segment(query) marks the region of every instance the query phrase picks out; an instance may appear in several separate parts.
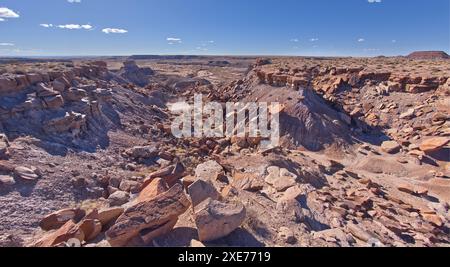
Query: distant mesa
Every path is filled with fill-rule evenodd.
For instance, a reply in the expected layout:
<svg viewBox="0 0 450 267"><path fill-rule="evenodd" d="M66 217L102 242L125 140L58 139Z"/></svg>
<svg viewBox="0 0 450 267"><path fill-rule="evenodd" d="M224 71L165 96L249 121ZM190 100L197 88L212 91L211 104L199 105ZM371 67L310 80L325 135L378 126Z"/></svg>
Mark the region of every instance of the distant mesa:
<svg viewBox="0 0 450 267"><path fill-rule="evenodd" d="M446 52L442 51L416 51L407 56L407 58L412 59L450 59L450 57Z"/></svg>

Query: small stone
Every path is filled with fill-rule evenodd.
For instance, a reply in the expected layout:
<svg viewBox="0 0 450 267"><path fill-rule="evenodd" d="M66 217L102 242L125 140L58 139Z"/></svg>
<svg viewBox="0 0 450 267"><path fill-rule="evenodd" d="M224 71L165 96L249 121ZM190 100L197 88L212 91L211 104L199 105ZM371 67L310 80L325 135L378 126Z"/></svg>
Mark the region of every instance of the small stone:
<svg viewBox="0 0 450 267"><path fill-rule="evenodd" d="M390 154L395 154L399 152L401 148L401 147L397 142L393 141L386 141L382 143L381 147L382 151L383 151Z"/></svg>
<svg viewBox="0 0 450 267"><path fill-rule="evenodd" d="M110 206L120 206L128 202L130 198L130 197L129 193L122 191L116 191L116 192L110 195L108 199Z"/></svg>
<svg viewBox="0 0 450 267"><path fill-rule="evenodd" d="M20 166L14 169L14 174L19 178L29 181L33 181L39 178L39 176L36 172L36 169L34 168L28 168Z"/></svg>
<svg viewBox="0 0 450 267"><path fill-rule="evenodd" d="M9 175L0 175L0 185L9 186L11 186L15 184L16 183L14 179L15 178Z"/></svg>

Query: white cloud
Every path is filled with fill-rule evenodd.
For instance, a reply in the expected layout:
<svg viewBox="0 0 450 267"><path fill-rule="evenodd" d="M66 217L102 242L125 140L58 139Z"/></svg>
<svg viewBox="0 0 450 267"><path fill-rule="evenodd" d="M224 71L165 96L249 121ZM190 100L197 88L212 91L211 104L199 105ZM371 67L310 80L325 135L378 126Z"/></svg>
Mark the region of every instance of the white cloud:
<svg viewBox="0 0 450 267"><path fill-rule="evenodd" d="M87 24L82 25L76 24L68 24L64 25L59 25L56 27L63 29L77 30L80 29L91 30L93 27L91 25Z"/></svg>
<svg viewBox="0 0 450 267"><path fill-rule="evenodd" d="M364 38L360 38L359 37L358 42L365 42L365 39Z"/></svg>
<svg viewBox="0 0 450 267"><path fill-rule="evenodd" d="M81 3L81 0L67 0L67 2L72 3Z"/></svg>
<svg viewBox="0 0 450 267"><path fill-rule="evenodd" d="M203 51L208 51L208 48L202 47L196 47L196 50Z"/></svg>
<svg viewBox="0 0 450 267"><path fill-rule="evenodd" d="M319 39L317 38L311 38L310 41L313 42L319 41Z"/></svg>
<svg viewBox="0 0 450 267"><path fill-rule="evenodd" d="M104 32L106 34L114 33L115 34L123 34L128 32L128 31L124 29L110 28L106 28L101 31Z"/></svg>
<svg viewBox="0 0 450 267"><path fill-rule="evenodd" d="M172 37L168 37L166 40L169 42L167 43L171 45L176 44L181 44L182 42L183 41L179 38Z"/></svg>
<svg viewBox="0 0 450 267"><path fill-rule="evenodd" d="M40 26L45 28L49 28L53 27L53 24L40 24Z"/></svg>
<svg viewBox="0 0 450 267"><path fill-rule="evenodd" d="M2 18L0 18L0 21L6 21Z"/></svg>
<svg viewBox="0 0 450 267"><path fill-rule="evenodd" d="M298 38L294 38L289 41L293 42L299 42L299 39Z"/></svg>
<svg viewBox="0 0 450 267"><path fill-rule="evenodd" d="M0 46L14 46L14 44L12 43L0 43Z"/></svg>
<svg viewBox="0 0 450 267"><path fill-rule="evenodd" d="M17 13L10 9L5 7L0 7L0 18L17 18L20 16ZM4 21L4 19L1 20Z"/></svg>
<svg viewBox="0 0 450 267"><path fill-rule="evenodd" d="M368 0L368 3L372 3L370 4L375 3L380 3L383 1L381 0Z"/></svg>

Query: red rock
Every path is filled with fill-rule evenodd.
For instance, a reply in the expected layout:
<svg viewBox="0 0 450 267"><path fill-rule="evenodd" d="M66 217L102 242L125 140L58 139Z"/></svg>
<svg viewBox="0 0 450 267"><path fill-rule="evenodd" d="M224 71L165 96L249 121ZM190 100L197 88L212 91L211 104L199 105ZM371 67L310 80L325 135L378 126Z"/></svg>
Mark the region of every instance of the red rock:
<svg viewBox="0 0 450 267"><path fill-rule="evenodd" d="M137 202L141 202L148 201L167 191L169 189L167 183L161 178L155 178L142 190L137 199Z"/></svg>
<svg viewBox="0 0 450 267"><path fill-rule="evenodd" d="M48 234L31 246L36 247L53 247L65 242L66 242L70 239L77 239L81 242L84 241L85 237L84 233L77 224L70 220L60 228L54 232Z"/></svg>
<svg viewBox="0 0 450 267"><path fill-rule="evenodd" d="M112 221L116 219L124 212L124 208L120 207L113 207L111 208L103 209L98 212L98 219L101 223L104 226L108 224Z"/></svg>
<svg viewBox="0 0 450 267"><path fill-rule="evenodd" d="M95 219L86 219L81 222L78 226L81 231L83 231L85 237L84 240L86 241L90 241L96 238L101 232L102 228L102 224L99 220Z"/></svg>
<svg viewBox="0 0 450 267"><path fill-rule="evenodd" d="M177 184L166 192L149 201L140 202L129 208L118 218L116 222L106 233L107 241L113 246L124 246L133 238L139 235L142 230L149 229L155 231L159 228L164 226L169 222L175 220L189 208L190 202L183 190L183 187L179 184Z"/></svg>
<svg viewBox="0 0 450 267"><path fill-rule="evenodd" d="M439 227L443 226L443 224L444 224L442 220L438 215L434 214L422 214L422 216L424 220L433 224Z"/></svg>
<svg viewBox="0 0 450 267"><path fill-rule="evenodd" d="M71 220L79 221L80 220L86 215L85 211L77 208L78 209L64 209L53 213L48 215L44 218L41 220L40 225L41 228L46 231L54 230L59 228Z"/></svg>
<svg viewBox="0 0 450 267"><path fill-rule="evenodd" d="M381 147L382 151L387 152L385 153L395 154L399 152L401 148L401 146L395 141L386 141L382 143Z"/></svg>
<svg viewBox="0 0 450 267"><path fill-rule="evenodd" d="M424 141L420 146L420 150L426 153L430 153L438 151L450 142L450 138L446 137L435 137Z"/></svg>

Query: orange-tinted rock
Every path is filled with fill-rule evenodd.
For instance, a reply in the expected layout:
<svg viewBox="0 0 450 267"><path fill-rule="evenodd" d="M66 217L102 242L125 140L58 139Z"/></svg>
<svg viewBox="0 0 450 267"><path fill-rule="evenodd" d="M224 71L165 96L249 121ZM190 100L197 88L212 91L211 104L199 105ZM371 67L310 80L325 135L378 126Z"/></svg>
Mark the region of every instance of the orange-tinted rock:
<svg viewBox="0 0 450 267"><path fill-rule="evenodd" d="M81 222L80 221L79 228L82 232L83 231L85 237L84 239L85 241L89 241L95 239L101 232L102 228L102 224L99 220L95 219L86 219Z"/></svg>
<svg viewBox="0 0 450 267"><path fill-rule="evenodd" d="M70 220L70 221L66 222L63 226L54 232L48 234L38 241L32 246L37 247L53 247L65 242L66 242L70 239L74 238L79 240L80 242L84 241L85 237L84 233L77 224Z"/></svg>
<svg viewBox="0 0 450 267"><path fill-rule="evenodd" d="M422 216L424 220L433 224L439 227L443 226L443 224L444 224L442 220L437 214L423 213Z"/></svg>
<svg viewBox="0 0 450 267"><path fill-rule="evenodd" d="M113 208L109 208L101 210L98 213L98 219L101 223L102 225L106 225L112 221L116 219L124 212L124 208L120 207L111 207Z"/></svg>
<svg viewBox="0 0 450 267"><path fill-rule="evenodd" d="M137 199L138 202L148 201L165 192L169 189L167 183L161 178L155 178L142 190Z"/></svg>
<svg viewBox="0 0 450 267"><path fill-rule="evenodd" d="M183 190L183 187L179 184L177 184L166 192L149 201L140 202L129 208L120 216L116 222L106 233L108 242L113 246L124 246L133 238L139 235L141 231L146 229L155 230L165 225L169 222L175 220L189 208L190 202Z"/></svg>
<svg viewBox="0 0 450 267"><path fill-rule="evenodd" d="M41 228L46 231L54 230L59 228L69 221L72 220L78 221L82 219L85 215L85 211L80 209L64 209L59 211L58 211L48 215L44 218L41 220L40 225Z"/></svg>
<svg viewBox="0 0 450 267"><path fill-rule="evenodd" d="M423 142L422 143L419 148L420 148L420 150L426 153L430 153L438 151L450 142L450 139L447 137L436 137L427 140Z"/></svg>

